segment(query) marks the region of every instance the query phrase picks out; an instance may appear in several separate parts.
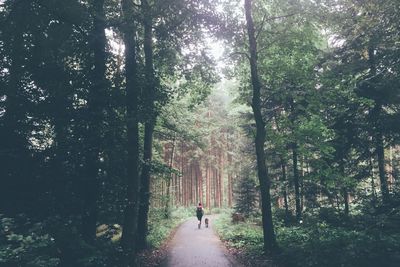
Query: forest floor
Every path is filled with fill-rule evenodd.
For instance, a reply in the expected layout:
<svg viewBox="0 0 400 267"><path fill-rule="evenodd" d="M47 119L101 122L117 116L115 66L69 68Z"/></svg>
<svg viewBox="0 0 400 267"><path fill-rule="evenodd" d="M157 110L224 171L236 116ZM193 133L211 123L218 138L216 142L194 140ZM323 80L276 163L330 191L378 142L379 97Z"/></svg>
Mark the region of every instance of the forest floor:
<svg viewBox="0 0 400 267"><path fill-rule="evenodd" d="M203 217L202 227L198 230L197 219L194 217L188 220L179 226L175 233L165 248L165 257L161 265L163 267L185 267L189 266L194 267L198 266L217 267L232 267L241 266L229 253L225 248L223 244L213 230L212 223L216 216L212 215ZM209 218L210 222L208 229L205 227L204 222L205 217Z"/></svg>

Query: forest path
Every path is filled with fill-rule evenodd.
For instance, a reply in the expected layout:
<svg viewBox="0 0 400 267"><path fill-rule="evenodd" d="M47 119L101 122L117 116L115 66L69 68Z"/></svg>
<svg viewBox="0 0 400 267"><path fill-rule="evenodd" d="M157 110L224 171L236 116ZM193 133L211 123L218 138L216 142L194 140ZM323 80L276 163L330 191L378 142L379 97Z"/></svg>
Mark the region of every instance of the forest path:
<svg viewBox="0 0 400 267"><path fill-rule="evenodd" d="M168 246L168 253L167 258L162 266L165 267L213 267L230 267L241 266L230 256L217 236L213 229L213 222L217 216L213 215L203 216L201 229L198 229L197 220L195 217L183 223L178 229ZM210 222L208 228L205 228L204 221L205 218L209 218Z"/></svg>

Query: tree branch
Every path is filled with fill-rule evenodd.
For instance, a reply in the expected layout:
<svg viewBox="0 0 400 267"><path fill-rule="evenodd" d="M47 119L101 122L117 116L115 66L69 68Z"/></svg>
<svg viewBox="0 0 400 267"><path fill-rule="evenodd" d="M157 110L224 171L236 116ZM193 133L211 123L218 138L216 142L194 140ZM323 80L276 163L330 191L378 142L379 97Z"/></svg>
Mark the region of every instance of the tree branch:
<svg viewBox="0 0 400 267"><path fill-rule="evenodd" d="M229 57L232 57L237 55L244 56L248 59L250 59L250 57L247 53L243 52L236 51L238 52L233 52L229 54Z"/></svg>
<svg viewBox="0 0 400 267"><path fill-rule="evenodd" d="M278 19L290 17L296 15L300 13L292 13L290 14L279 16L267 18L267 15L265 14L261 23L261 24L256 31L257 32L256 37L257 40L261 32L264 26L267 21L270 21Z"/></svg>

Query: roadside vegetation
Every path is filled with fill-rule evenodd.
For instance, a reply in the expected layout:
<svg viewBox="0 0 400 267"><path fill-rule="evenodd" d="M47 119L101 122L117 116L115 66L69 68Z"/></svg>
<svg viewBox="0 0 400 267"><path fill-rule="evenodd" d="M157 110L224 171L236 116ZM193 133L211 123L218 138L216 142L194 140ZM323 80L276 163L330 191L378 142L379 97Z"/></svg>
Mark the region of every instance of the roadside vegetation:
<svg viewBox="0 0 400 267"><path fill-rule="evenodd" d="M275 209L274 220L279 248L277 253L268 255L263 253L263 237L260 216L256 214L249 217L242 222L232 222L233 210L226 210L214 223L218 233L230 251L242 262L247 266L333 266L342 266L346 267L357 266L368 266L372 267L381 266L396 267L400 262L400 236L398 229L400 218L400 208L396 207L382 207L372 208L362 213L355 210L347 217L333 209L327 208L316 209L305 212L301 223L285 223L284 211Z"/></svg>

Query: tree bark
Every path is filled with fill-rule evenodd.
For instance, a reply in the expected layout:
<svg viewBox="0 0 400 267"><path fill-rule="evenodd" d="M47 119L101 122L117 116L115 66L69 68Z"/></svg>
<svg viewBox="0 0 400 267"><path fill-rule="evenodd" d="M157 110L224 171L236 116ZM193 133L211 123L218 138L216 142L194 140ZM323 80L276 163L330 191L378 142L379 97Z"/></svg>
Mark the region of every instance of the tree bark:
<svg viewBox="0 0 400 267"><path fill-rule="evenodd" d="M297 144L295 141L292 145L292 150L293 170L293 175L295 191L295 198L296 214L296 218L298 222L301 220L302 211L301 208L300 186L298 168L298 159L297 148Z"/></svg>
<svg viewBox="0 0 400 267"><path fill-rule="evenodd" d="M97 203L100 185L99 169L100 165L99 156L102 144L101 135L101 130L104 118L103 113L105 106L105 100L106 82L105 78L106 72L106 46L105 25L104 0L92 1L93 17L93 23L92 44L94 55L94 61L92 78L93 80L93 85L89 93L88 106L90 116L89 120L88 137L87 141L89 146L88 150L87 175L85 182L84 196L84 205L85 209L83 214L82 231L82 235L85 241L90 242L94 240L96 233L97 216L98 210Z"/></svg>
<svg viewBox="0 0 400 267"><path fill-rule="evenodd" d="M228 172L228 188L227 192L228 196L228 207L230 208L232 207L232 203L233 185L232 187L233 181L233 176L231 168ZM227 158L229 169L232 165L232 160L231 151L232 147L229 138L229 133L227 136Z"/></svg>
<svg viewBox="0 0 400 267"><path fill-rule="evenodd" d="M209 164L207 161L206 166L206 207L210 210L211 210L210 195L210 171Z"/></svg>
<svg viewBox="0 0 400 267"><path fill-rule="evenodd" d="M144 98L146 105L147 116L145 124L143 159L144 164L142 168L140 194L140 201L138 227L138 248L141 249L145 248L146 244L146 238L148 231L148 215L150 203L150 181L153 140L153 136L156 119L156 114L154 101L155 91L155 81L153 59L152 23L153 24L151 5L146 0L142 0L141 4L144 17L143 21L144 29L144 43L145 65L145 78L146 80Z"/></svg>
<svg viewBox="0 0 400 267"><path fill-rule="evenodd" d="M170 176L167 181L166 190L167 190L165 203L164 208L164 212L165 216L168 220L169 216L170 202L172 198L170 197L170 193L171 181L173 180L173 176L172 172L171 172ZM169 167L171 171L172 171L173 165L174 156L175 152L175 148L176 134L174 134L174 137L172 142L171 153L169 164Z"/></svg>
<svg viewBox="0 0 400 267"><path fill-rule="evenodd" d="M122 29L125 46L125 67L126 89L126 107L127 139L127 202L124 214L123 230L121 239L122 247L127 257L129 262L136 260L134 254L136 248L136 239L138 218L139 202L139 187L140 183L139 168L139 138L138 115L138 106L140 91L138 84L138 69L136 55L136 27L134 19L134 6L131 0L122 0L122 14L124 23Z"/></svg>
<svg viewBox="0 0 400 267"><path fill-rule="evenodd" d="M289 222L290 215L288 201L287 190L286 181L287 183L286 165L282 158L281 159L282 179L283 185L284 183L283 194L284 199L285 215L285 223L288 224Z"/></svg>
<svg viewBox="0 0 400 267"><path fill-rule="evenodd" d="M375 99L375 105L371 113L375 132L374 131L375 146L377 155L380 184L382 199L383 204L388 204L390 196L389 193L388 185L385 168L384 138L382 131L381 119L382 107L382 103L377 99ZM377 72L375 58L375 48L371 43L369 49L368 47L368 52L371 77L375 76Z"/></svg>
<svg viewBox="0 0 400 267"><path fill-rule="evenodd" d="M389 201L389 196L390 198L389 192L388 185L385 168L385 160L384 145L383 136L381 128L380 119L379 119L382 108L382 106L380 103L376 103L373 112L375 116L373 117L376 119L375 140L376 150L378 162L378 166L380 185L381 192L382 198L382 202L386 205Z"/></svg>
<svg viewBox="0 0 400 267"><path fill-rule="evenodd" d="M262 116L261 107L261 85L258 74L257 59L257 47L254 24L252 16L252 0L245 0L244 4L246 16L248 37L249 39L249 45L250 59L249 57L251 72L251 79L253 90L252 103L252 107L256 124L256 132L255 143L257 162L257 169L261 192L263 233L264 243L264 250L267 252L272 252L277 246L272 217L270 190L270 179L268 175L268 170L266 164L266 157L264 149L266 134L265 123Z"/></svg>

